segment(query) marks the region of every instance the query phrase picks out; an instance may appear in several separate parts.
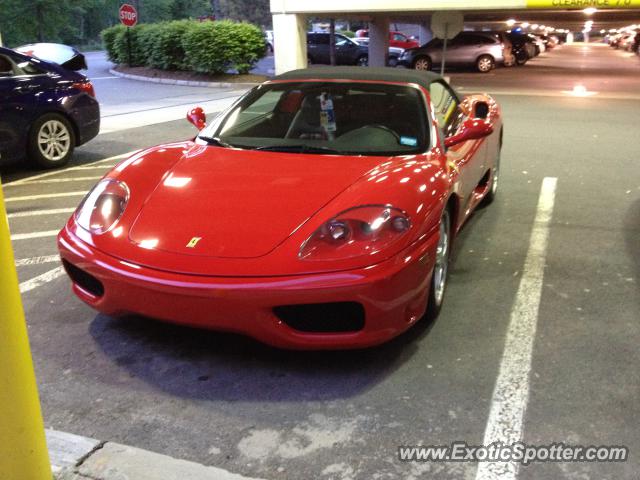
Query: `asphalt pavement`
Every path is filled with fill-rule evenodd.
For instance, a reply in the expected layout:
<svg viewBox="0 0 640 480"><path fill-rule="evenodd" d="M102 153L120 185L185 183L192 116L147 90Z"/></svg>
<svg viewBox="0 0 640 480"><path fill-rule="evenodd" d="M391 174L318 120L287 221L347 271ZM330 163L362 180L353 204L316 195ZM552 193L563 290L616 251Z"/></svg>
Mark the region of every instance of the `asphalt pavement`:
<svg viewBox="0 0 640 480"><path fill-rule="evenodd" d="M117 319L96 313L73 296L57 261L54 235L89 188L127 151L194 136L195 129L184 120L154 121L162 107L188 108L190 101L215 99L240 92L150 84L111 77L107 64L89 55L90 73L106 118L145 116L147 125L123 124L79 148L68 169L43 173L16 166L1 171L46 425L57 430L124 444L254 477L269 479L468 479L481 478L477 463L399 462L399 445L445 445L458 440L480 446L496 432L515 430L530 444L627 445L631 456L625 463L538 463L519 469L518 480L638 479L640 438L637 428L640 411L640 325L640 179L638 125L640 59L599 45L559 47L521 68L499 69L487 75L452 72L452 82L463 91L494 92L504 111L505 128L500 191L495 204L477 211L457 239L445 306L434 324L421 323L404 335L380 347L363 351L310 353L279 351L238 336L178 327L136 317ZM503 387L517 392L522 422L504 422L497 396ZM524 319L528 321L522 335L511 335Z"/></svg>

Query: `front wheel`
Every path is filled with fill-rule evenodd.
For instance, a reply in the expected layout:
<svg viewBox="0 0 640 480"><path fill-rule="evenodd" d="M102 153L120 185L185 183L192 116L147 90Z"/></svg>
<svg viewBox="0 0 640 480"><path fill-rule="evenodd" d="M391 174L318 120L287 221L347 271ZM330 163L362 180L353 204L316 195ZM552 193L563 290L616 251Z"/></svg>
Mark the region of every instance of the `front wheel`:
<svg viewBox="0 0 640 480"><path fill-rule="evenodd" d="M428 319L434 319L438 314L442 306L447 283L451 241L451 218L449 209L447 207L444 211L441 217L439 229L439 238L436 251L436 260L432 274L427 311L426 315Z"/></svg>
<svg viewBox="0 0 640 480"><path fill-rule="evenodd" d="M50 113L42 116L35 121L32 125L28 141L28 151L30 159L39 166L45 168L53 168L65 165L70 159L73 153L75 145L75 134L72 126L66 118L59 114L54 113Z"/></svg>
<svg viewBox="0 0 640 480"><path fill-rule="evenodd" d="M432 67L432 64L431 60L427 57L420 57L415 60L413 67L415 70L426 71L430 71Z"/></svg>
<svg viewBox="0 0 640 480"><path fill-rule="evenodd" d="M496 197L497 192L499 183L500 171L500 167L501 149L499 148L491 173L489 189L483 200L484 205L488 205L494 201Z"/></svg>
<svg viewBox="0 0 640 480"><path fill-rule="evenodd" d="M361 66L365 67L368 66L368 56L363 55L357 59L356 64L357 66Z"/></svg>
<svg viewBox="0 0 640 480"><path fill-rule="evenodd" d="M495 66L495 61L492 56L487 55L483 55L477 59L476 66L478 71L482 73L487 73L491 71Z"/></svg>

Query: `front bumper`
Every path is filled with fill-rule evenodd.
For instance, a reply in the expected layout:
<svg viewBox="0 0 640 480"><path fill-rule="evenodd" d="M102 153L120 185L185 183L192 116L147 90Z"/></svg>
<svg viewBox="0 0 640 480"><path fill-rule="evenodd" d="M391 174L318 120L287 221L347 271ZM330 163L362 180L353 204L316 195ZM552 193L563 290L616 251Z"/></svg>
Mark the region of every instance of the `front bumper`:
<svg viewBox="0 0 640 480"><path fill-rule="evenodd" d="M409 248L400 255L374 266L352 271L292 276L270 277L225 277L186 275L152 269L123 261L99 251L79 239L65 227L58 236L60 255L68 269L69 264L98 279L104 288L100 295L93 294L73 281L73 290L80 299L99 311L112 316L135 314L179 324L243 334L277 347L297 349L342 349L367 347L382 343L402 333L423 315L426 308L437 243L437 234ZM305 304L321 304L335 302L357 302L364 308L364 326L358 331L342 333L313 333L300 331L290 327L274 313L274 307Z"/></svg>

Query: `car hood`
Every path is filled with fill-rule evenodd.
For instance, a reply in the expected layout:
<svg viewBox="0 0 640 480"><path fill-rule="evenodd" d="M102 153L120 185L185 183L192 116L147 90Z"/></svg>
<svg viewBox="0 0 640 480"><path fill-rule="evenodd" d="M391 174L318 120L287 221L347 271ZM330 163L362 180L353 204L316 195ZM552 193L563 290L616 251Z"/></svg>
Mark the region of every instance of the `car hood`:
<svg viewBox="0 0 640 480"><path fill-rule="evenodd" d="M182 157L165 175L144 203L129 231L129 240L140 246L151 246L156 250L185 255L225 258L254 258L266 255L284 241L319 210L378 163L381 158L299 154L230 149L197 145L185 152Z"/></svg>
<svg viewBox="0 0 640 480"><path fill-rule="evenodd" d="M83 69L88 69L84 55L74 48L63 44L47 43L37 43L22 46L15 49L17 52L49 62L55 63L66 69L75 71Z"/></svg>

